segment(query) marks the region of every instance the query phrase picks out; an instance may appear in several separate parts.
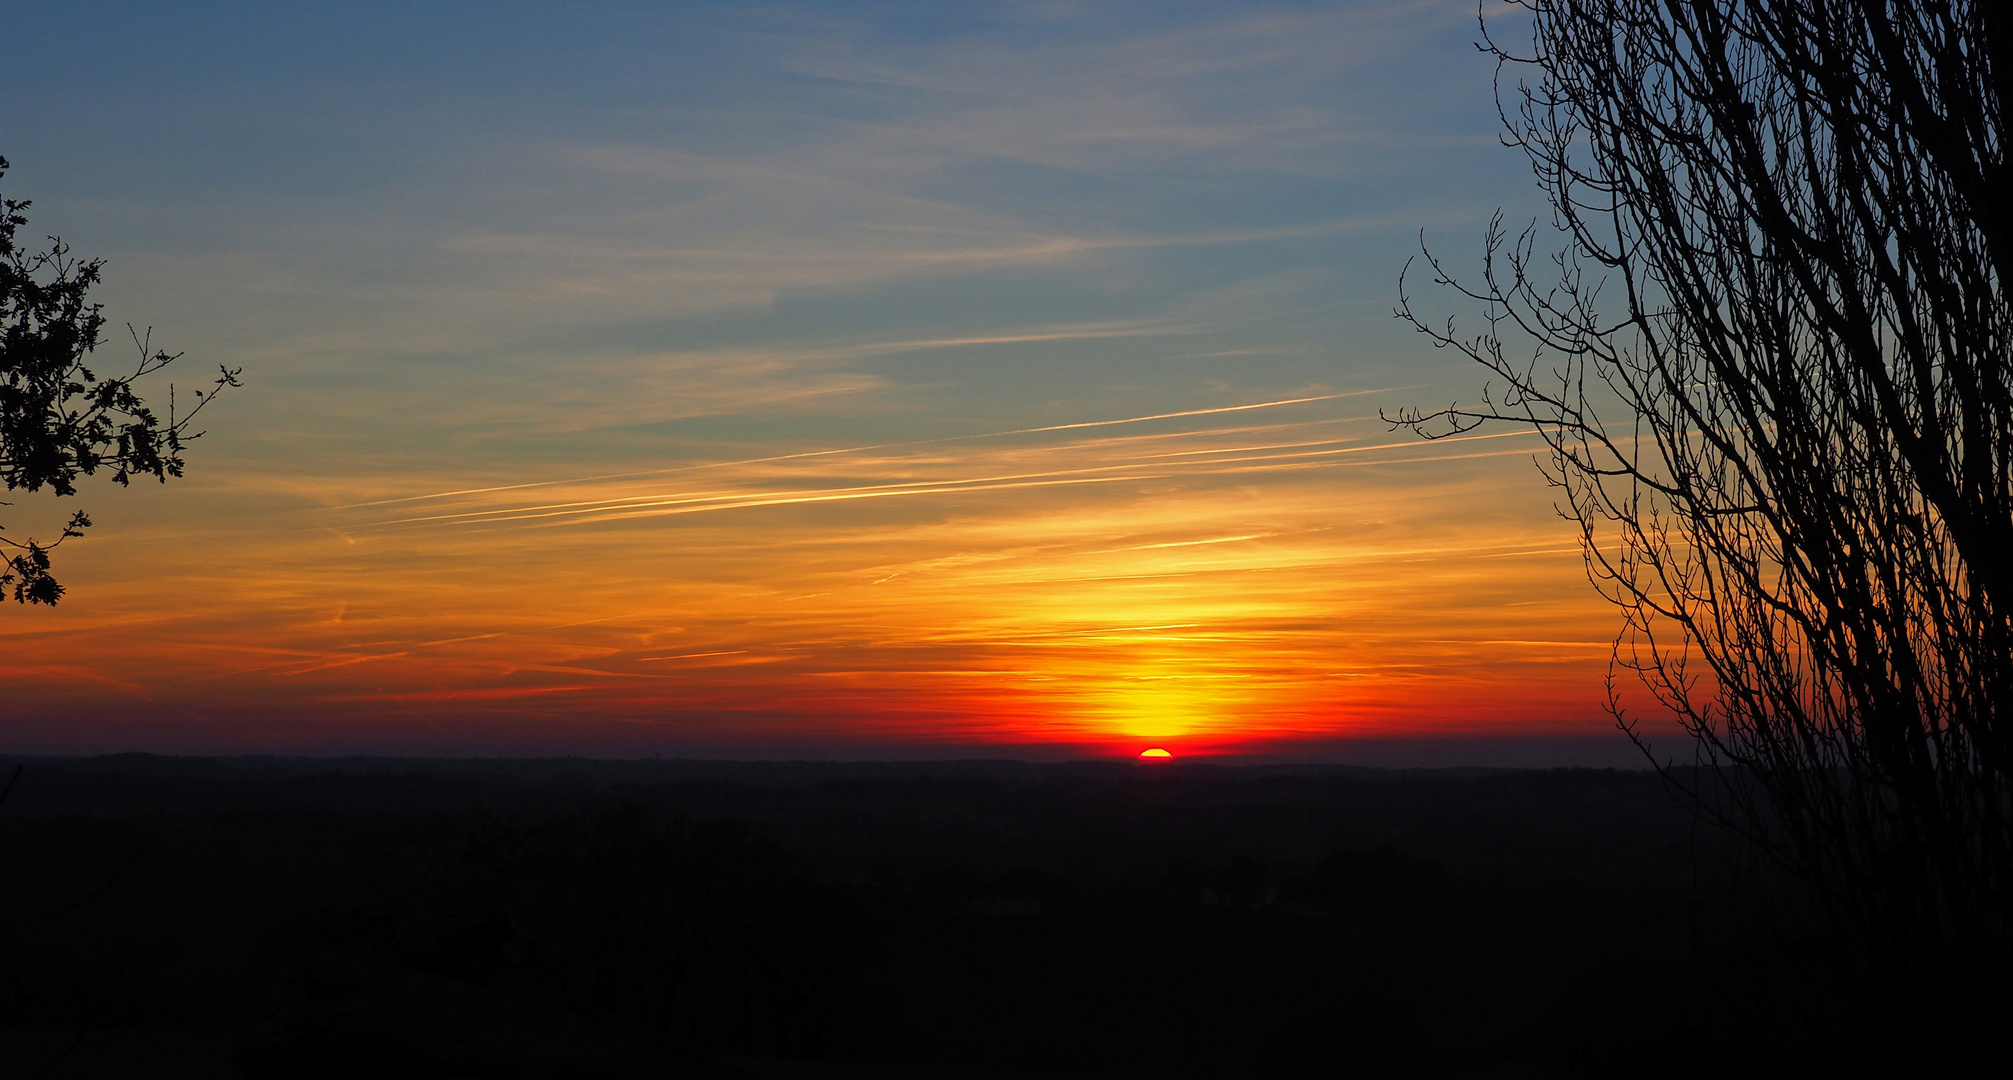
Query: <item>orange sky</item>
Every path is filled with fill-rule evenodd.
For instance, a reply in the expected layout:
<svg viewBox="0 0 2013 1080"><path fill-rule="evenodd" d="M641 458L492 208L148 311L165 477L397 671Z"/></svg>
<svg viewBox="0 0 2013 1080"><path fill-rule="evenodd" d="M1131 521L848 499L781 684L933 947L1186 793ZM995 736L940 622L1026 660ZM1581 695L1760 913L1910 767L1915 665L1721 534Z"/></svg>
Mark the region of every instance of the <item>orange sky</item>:
<svg viewBox="0 0 2013 1080"><path fill-rule="evenodd" d="M1614 617L1586 587L1570 531L1546 509L1528 435L1509 431L1428 445L1390 432L1365 409L1375 393L875 446L820 447L592 477L472 477L392 488L230 492L206 477L189 481L216 517L169 512L149 530L108 530L64 551L75 592L57 611L10 612L4 627L14 734L32 743L315 749L417 742L502 748L744 747L779 752L829 741L898 745L1064 744L1117 753L1157 744L1185 752L1261 751L1272 742L1356 735L1599 732L1598 693ZM164 511L183 505L173 488L137 493Z"/></svg>
<svg viewBox="0 0 2013 1080"><path fill-rule="evenodd" d="M183 480L124 491L92 483L76 501L99 524L57 557L69 594L59 608L0 610L0 749L735 754L1026 753L1318 753L1353 739L1612 734L1603 684L1613 628L1516 430L1427 445L1378 421L1377 410L1476 400L1480 374L1392 319L1400 273L1425 236L1454 268L1471 266L1490 215L1541 216L1526 162L1497 143L1489 64L1473 50L1474 8L1460 0L1320 5L781 6L751 1L702 6L610 4L467 19L446 5L95 15L89 4L37 10L10 24L8 196L33 198L30 227L107 261L100 298L113 325L152 326L186 386L220 363L244 368L245 387L215 404ZM0 510L9 537L47 537L69 508L27 498ZM1414 276L1422 311L1474 315Z"/></svg>

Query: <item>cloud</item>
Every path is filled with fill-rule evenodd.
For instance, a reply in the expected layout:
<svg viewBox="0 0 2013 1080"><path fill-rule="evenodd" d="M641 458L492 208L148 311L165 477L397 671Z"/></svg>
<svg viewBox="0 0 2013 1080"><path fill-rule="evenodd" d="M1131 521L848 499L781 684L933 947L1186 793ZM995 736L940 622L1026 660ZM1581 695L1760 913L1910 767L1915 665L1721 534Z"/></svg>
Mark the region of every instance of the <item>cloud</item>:
<svg viewBox="0 0 2013 1080"><path fill-rule="evenodd" d="M620 71L481 69L464 85L386 84L367 72L294 147L327 158L238 161L313 182L197 186L179 199L134 189L123 219L154 231L114 262L121 309L171 313L193 361L247 364L248 388L220 405L186 482L106 500L93 536L63 550L75 592L60 610L8 626L1 670L16 716L74 725L75 688L91 671L104 731L144 714L280 745L310 729L409 746L426 731L489 739L709 739L714 746L791 733L834 739L1098 739L1118 733L1320 733L1441 723L1421 711L1526 721L1582 705L1598 677L1600 609L1526 465L1530 436L1505 430L1424 447L1370 415L1389 395L1439 397L1453 367L1413 349L1382 311L1420 220L1488 214L1467 195L1476 132L1434 112L1447 95L1486 87L1487 71L1418 77L1473 11L1437 1L1303 11L1052 4L951 14L928 28L792 10L711 10L626 53ZM260 132L230 127L231 147L263 147Z"/></svg>

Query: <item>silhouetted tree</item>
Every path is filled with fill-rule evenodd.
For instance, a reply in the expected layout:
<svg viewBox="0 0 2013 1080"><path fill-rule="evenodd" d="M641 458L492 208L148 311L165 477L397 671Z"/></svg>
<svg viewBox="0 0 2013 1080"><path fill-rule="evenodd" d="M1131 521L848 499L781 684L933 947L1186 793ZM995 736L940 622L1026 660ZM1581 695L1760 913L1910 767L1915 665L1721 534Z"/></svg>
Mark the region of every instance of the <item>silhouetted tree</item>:
<svg viewBox="0 0 2013 1080"><path fill-rule="evenodd" d="M150 350L148 339L132 334L139 359L129 375L102 378L85 363L102 339L102 306L87 302L88 291L99 282L103 260L78 260L64 243L52 236L46 249L32 252L16 247L15 236L30 202L0 197L0 478L8 489L73 496L77 479L104 470L122 487L136 476L182 476L184 445L201 434L189 429L196 414L224 387L238 385L238 370L223 367L208 395L196 391L196 406L178 413L171 385L167 417L160 417L140 398L134 384L176 360L180 355ZM77 510L52 543L0 537L0 590L11 588L16 602L55 604L65 590L50 572L50 551L90 526L88 515ZM0 157L0 178L10 165Z"/></svg>
<svg viewBox="0 0 2013 1080"><path fill-rule="evenodd" d="M1532 34L1528 55L1497 44L1484 25L1482 50L1495 56L1505 141L1527 153L1565 243L1543 255L1535 225L1513 238L1492 222L1481 284L1459 285L1428 252L1437 283L1483 304L1488 329L1471 338L1417 317L1401 282L1401 319L1486 366L1498 381L1478 406L1399 414L1394 421L1434 438L1498 419L1533 425L1550 447L1540 463L1580 536L1591 580L1625 616L1610 672L1610 709L1632 736L1638 729L1619 701L1616 672L1633 672L1682 723L1732 800L1705 797L1792 867L1884 970L2005 980L2013 861L2013 496L2013 314L2005 286L2013 266L2013 185L2005 168L2013 9L1985 0L1521 0Z"/></svg>

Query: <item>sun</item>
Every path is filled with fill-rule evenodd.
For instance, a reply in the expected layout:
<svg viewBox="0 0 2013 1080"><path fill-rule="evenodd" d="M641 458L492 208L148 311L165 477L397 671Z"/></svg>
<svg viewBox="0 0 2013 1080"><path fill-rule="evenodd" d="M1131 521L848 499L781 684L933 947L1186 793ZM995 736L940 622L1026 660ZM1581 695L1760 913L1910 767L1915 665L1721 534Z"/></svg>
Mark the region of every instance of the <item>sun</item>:
<svg viewBox="0 0 2013 1080"><path fill-rule="evenodd" d="M1141 752L1138 756L1142 761L1160 761L1172 759L1173 755L1167 750L1160 748L1150 748Z"/></svg>

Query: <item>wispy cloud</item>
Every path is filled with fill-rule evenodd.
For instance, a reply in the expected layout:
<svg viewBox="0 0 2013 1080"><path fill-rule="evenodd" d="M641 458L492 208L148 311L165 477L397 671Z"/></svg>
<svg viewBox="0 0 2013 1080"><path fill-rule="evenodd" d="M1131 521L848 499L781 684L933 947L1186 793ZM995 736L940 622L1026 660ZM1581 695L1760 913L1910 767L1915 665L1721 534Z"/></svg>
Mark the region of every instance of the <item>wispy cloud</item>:
<svg viewBox="0 0 2013 1080"><path fill-rule="evenodd" d="M1525 463L1531 437L1507 430L1424 446L1374 419L1375 406L1460 393L1472 381L1390 322L1387 296L1422 219L1480 217L1478 132L1435 111L1449 94L1487 94L1487 68L1466 69L1469 4L1402 1L1319 10L1046 4L953 11L927 29L859 11L734 6L636 16L640 45L566 51L501 33L502 56L393 87L362 57L332 61L360 90L316 111L233 112L293 85L286 55L246 57L241 77L186 64L172 93L135 81L112 114L187 93L189 116L156 116L167 141L214 149L201 177L168 194L132 186L103 196L86 219L121 222L111 298L201 360L247 365L249 387L220 405L186 482L91 504L102 525L62 554L75 591L60 610L0 624L8 710L54 732L91 704L101 731L150 715L232 746L432 738L460 747L578 736L589 746L776 738L998 740L1210 737L1558 719L1597 686L1601 611Z"/></svg>
<svg viewBox="0 0 2013 1080"><path fill-rule="evenodd" d="M460 506L417 515L357 519L343 526L346 533L403 526L491 525L507 523L574 524L799 504L1079 485L1236 477L1248 481L1278 472L1363 464L1357 456L1381 454L1401 461L1450 460L1465 456L1448 449L1467 443L1533 437L1529 430L1506 430L1443 439L1422 459L1420 443L1363 437L1364 417L1338 421L1356 430L1335 432L1336 420L1056 441L982 448L979 442L1202 417L1336 400L1356 394L1329 395L901 443L814 451L661 470L687 474L687 486L638 490L621 475L536 483L536 487L574 489L592 497L499 505L477 497L519 492L534 484L503 485L353 505L347 509L458 499ZM895 478L859 482L878 472Z"/></svg>

